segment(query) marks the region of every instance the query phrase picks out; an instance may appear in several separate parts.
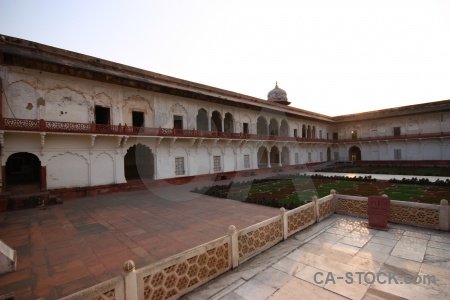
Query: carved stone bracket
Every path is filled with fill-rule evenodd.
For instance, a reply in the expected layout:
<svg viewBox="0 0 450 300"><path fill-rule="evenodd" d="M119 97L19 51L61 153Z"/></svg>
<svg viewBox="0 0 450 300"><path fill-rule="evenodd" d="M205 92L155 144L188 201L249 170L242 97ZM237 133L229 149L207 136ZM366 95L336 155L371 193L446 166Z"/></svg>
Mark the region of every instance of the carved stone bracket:
<svg viewBox="0 0 450 300"><path fill-rule="evenodd" d="M277 145L278 143L277 147L278 145L279 149L282 149L285 145L286 147L287 142L278 142Z"/></svg>
<svg viewBox="0 0 450 300"><path fill-rule="evenodd" d="M45 139L46 133L40 133L41 150L41 154L43 157L44 153L45 143Z"/></svg>
<svg viewBox="0 0 450 300"><path fill-rule="evenodd" d="M212 155L212 151L213 149L216 145L219 140L220 139L213 139L211 142L210 146L208 147L208 151L209 155Z"/></svg>
<svg viewBox="0 0 450 300"><path fill-rule="evenodd" d="M122 150L122 155L126 146L128 138L128 136L117 136L117 155L119 152L120 147Z"/></svg>
<svg viewBox="0 0 450 300"><path fill-rule="evenodd" d="M158 137L156 140L155 147L158 148L159 147L161 143L164 138L162 137Z"/></svg>
<svg viewBox="0 0 450 300"><path fill-rule="evenodd" d="M240 146L235 146L237 147L232 147L232 148L234 155L237 155L237 151L239 147Z"/></svg>
<svg viewBox="0 0 450 300"><path fill-rule="evenodd" d="M246 140L238 140L235 146L237 148L241 148L241 149L246 145L248 141Z"/></svg>
<svg viewBox="0 0 450 300"><path fill-rule="evenodd" d="M175 136L174 138L172 138L170 139L169 150L169 155L172 156L173 154L174 146L177 139Z"/></svg>
<svg viewBox="0 0 450 300"><path fill-rule="evenodd" d="M198 139L194 138L190 141L188 152L189 151L190 154L193 154L194 148L195 147L193 147L195 143L197 140Z"/></svg>
<svg viewBox="0 0 450 300"><path fill-rule="evenodd" d="M196 149L196 153L198 154L198 151L202 144L204 140L203 138L199 139L198 140L198 141Z"/></svg>

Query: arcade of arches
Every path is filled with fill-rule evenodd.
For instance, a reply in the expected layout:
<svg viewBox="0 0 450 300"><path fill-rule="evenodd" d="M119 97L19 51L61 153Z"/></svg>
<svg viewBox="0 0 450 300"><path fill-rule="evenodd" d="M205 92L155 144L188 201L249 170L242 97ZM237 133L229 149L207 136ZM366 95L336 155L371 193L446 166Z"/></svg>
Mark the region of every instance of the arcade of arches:
<svg viewBox="0 0 450 300"><path fill-rule="evenodd" d="M222 119L221 115L218 111L214 111L209 122L208 115L205 109L202 108L198 110L196 120L197 130L201 131L234 132L234 123L233 117L231 113L226 113L223 122L223 127L222 124Z"/></svg>
<svg viewBox="0 0 450 300"><path fill-rule="evenodd" d="M289 155L289 150L285 145L282 149L281 154L277 146L273 146L268 153L266 146L262 146L258 149L257 158L258 164L258 168L275 167L277 166L288 165L290 164Z"/></svg>

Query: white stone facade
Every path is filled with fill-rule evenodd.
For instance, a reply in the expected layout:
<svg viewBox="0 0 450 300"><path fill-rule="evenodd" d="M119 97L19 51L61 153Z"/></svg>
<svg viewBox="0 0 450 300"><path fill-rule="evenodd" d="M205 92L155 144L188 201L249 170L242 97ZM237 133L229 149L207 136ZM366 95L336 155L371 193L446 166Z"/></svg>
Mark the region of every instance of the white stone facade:
<svg viewBox="0 0 450 300"><path fill-rule="evenodd" d="M8 176L18 177L28 158L37 157L41 166L46 168L38 174L45 177L45 189L95 186L126 183L137 172L150 180L257 169L327 161L352 159L351 148L357 146L361 153L353 159L377 161L382 160L406 160L411 161L430 160L443 161L450 160L450 101L446 101L339 117L330 117L242 95L108 62L102 63L97 59L41 45L42 52L33 52L21 43L10 42L0 44L3 59L0 65L0 76L2 87L2 127L0 132L2 179L3 186L8 185ZM124 126L143 121L144 132L135 125L133 134L128 134ZM135 154L126 157L132 147L137 145ZM203 121L201 116L206 110L206 117ZM118 77L125 84L117 83ZM113 77L116 82L107 82Z"/></svg>

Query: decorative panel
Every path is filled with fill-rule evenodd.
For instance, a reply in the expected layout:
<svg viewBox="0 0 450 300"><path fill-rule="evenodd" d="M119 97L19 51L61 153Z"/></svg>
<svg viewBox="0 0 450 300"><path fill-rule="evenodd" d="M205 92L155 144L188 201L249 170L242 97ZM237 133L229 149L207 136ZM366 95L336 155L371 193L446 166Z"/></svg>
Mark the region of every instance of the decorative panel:
<svg viewBox="0 0 450 300"><path fill-rule="evenodd" d="M270 244L279 240L283 239L282 226L281 219L276 221L260 227L256 229L246 233L238 236L239 258L246 256Z"/></svg>
<svg viewBox="0 0 450 300"><path fill-rule="evenodd" d="M301 228L315 221L314 214L314 206L311 205L310 207L288 216L288 233L291 233L297 231Z"/></svg>
<svg viewBox="0 0 450 300"><path fill-rule="evenodd" d="M367 212L368 208L367 201L364 201L352 199L348 199L342 198L338 196L337 201L337 212L340 213L351 215L366 217L368 217Z"/></svg>
<svg viewBox="0 0 450 300"><path fill-rule="evenodd" d="M433 209L422 208L406 206L395 205L391 205L389 217L389 221L399 223L408 224L439 229L439 210Z"/></svg>
<svg viewBox="0 0 450 300"><path fill-rule="evenodd" d="M146 275L142 278L144 290L144 299L166 299L175 296L181 296L193 288L200 283L203 283L225 272L230 268L229 257L229 247L228 243L224 243L202 253L182 259L173 260L177 262L162 269L156 267L154 273Z"/></svg>

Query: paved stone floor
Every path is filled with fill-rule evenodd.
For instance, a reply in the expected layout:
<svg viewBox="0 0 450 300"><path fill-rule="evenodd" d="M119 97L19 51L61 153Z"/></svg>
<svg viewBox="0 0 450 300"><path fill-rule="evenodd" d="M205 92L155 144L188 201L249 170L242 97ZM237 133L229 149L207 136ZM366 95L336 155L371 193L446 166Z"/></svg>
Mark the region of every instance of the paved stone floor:
<svg viewBox="0 0 450 300"><path fill-rule="evenodd" d="M138 268L227 234L228 226L233 224L238 228L243 228L279 214L279 209L243 203L231 200L214 198L188 192L193 185L174 186L143 191L129 192L67 200L61 205L49 207L45 210L33 209L0 214L0 239L18 252L18 268L16 272L0 275L0 295L15 291L16 299L34 299L44 296L47 300L59 298L121 274L123 263L129 259L134 260Z"/></svg>
<svg viewBox="0 0 450 300"><path fill-rule="evenodd" d="M230 271L183 297L184 300L211 299L326 299L450 299L450 233L391 223L388 231L368 229L365 220L335 214L328 218L291 237L241 265L237 269ZM406 284L413 278L417 278L418 284ZM435 276L435 283L429 283L430 278L426 276Z"/></svg>

